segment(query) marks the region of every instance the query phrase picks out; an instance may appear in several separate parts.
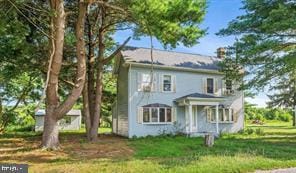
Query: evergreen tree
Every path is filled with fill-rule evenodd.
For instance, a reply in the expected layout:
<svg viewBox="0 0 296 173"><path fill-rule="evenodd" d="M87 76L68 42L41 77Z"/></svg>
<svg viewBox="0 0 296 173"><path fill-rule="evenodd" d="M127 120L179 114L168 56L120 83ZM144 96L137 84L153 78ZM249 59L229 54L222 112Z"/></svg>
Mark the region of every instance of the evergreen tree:
<svg viewBox="0 0 296 173"><path fill-rule="evenodd" d="M272 85L272 81L276 81L291 72L296 66L296 20L296 2L289 0L243 0L244 5L242 9L244 9L246 13L236 18L235 20L231 21L226 29L222 29L218 34L224 36L235 35L240 39L233 45L238 51L237 62L249 72L250 80L244 85L248 88L261 89L268 85Z"/></svg>
<svg viewBox="0 0 296 173"><path fill-rule="evenodd" d="M268 96L270 100L268 103L268 106L272 108L278 106L286 108L292 108L295 112L296 102L296 74L294 69L293 71L276 82L276 85L270 88L270 90L276 91L276 93L268 95ZM296 121L296 117L294 112L293 121L293 126L295 126L296 124L295 119Z"/></svg>

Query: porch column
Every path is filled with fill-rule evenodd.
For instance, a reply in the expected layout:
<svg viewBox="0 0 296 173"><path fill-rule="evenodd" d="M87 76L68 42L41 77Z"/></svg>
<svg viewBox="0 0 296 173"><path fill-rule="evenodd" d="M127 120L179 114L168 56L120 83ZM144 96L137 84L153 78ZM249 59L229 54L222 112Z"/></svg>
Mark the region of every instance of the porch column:
<svg viewBox="0 0 296 173"><path fill-rule="evenodd" d="M216 108L216 133L219 134L219 118L218 113L219 115L219 111L218 108L219 110L219 105L217 103Z"/></svg>
<svg viewBox="0 0 296 173"><path fill-rule="evenodd" d="M189 133L192 133L192 121L193 117L192 116L192 106L190 103L188 106L189 120Z"/></svg>

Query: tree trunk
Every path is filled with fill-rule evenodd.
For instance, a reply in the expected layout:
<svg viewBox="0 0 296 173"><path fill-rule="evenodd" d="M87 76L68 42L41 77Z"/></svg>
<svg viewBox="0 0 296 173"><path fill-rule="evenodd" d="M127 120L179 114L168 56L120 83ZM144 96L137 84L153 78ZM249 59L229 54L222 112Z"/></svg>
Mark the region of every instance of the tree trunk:
<svg viewBox="0 0 296 173"><path fill-rule="evenodd" d="M103 73L103 64L99 64L98 66L97 73L96 88L96 92L95 107L93 117L92 126L90 132L90 140L94 142L97 141L98 133L99 124L101 112L102 96L102 89L103 83L102 85Z"/></svg>
<svg viewBox="0 0 296 173"><path fill-rule="evenodd" d="M3 108L2 103L2 99L0 96L0 135L4 130L4 120L3 117L4 119L3 114Z"/></svg>
<svg viewBox="0 0 296 173"><path fill-rule="evenodd" d="M87 138L89 140L91 139L90 136L91 123L90 112L89 105L88 88L88 83L86 80L85 85L83 91L83 113L85 125Z"/></svg>
<svg viewBox="0 0 296 173"><path fill-rule="evenodd" d="M207 134L205 136L204 142L205 146L210 147L212 147L214 144L214 135L211 133Z"/></svg>
<svg viewBox="0 0 296 173"><path fill-rule="evenodd" d="M89 134L87 135L89 140L90 141L94 142L98 140L98 131L101 112L102 92L103 73L104 61L103 63L104 58L105 48L104 42L105 32L104 30L105 14L104 8L101 8L99 15L101 24L99 28L98 29L97 37L98 43L98 55L96 59L94 59L94 48L96 44L95 43L91 44L92 42L93 33L91 28L92 28L90 21L88 21L89 26L88 29L88 39L90 42L89 49L88 53L89 51L88 76L88 97L90 120L91 124L90 122L91 127L89 129Z"/></svg>
<svg viewBox="0 0 296 173"><path fill-rule="evenodd" d="M94 76L95 76L95 69L94 63L95 65L95 59L94 50L95 44L93 39L94 35L93 34L91 22L89 18L89 16L87 16L87 20L86 21L88 28L87 32L88 40L88 53L87 72L87 80L84 88L83 95L83 111L85 115L84 117L85 119L86 132L88 140L91 140L90 133L90 132L92 125L92 121L94 112L95 104L95 89L94 91L95 80Z"/></svg>
<svg viewBox="0 0 296 173"><path fill-rule="evenodd" d="M296 105L295 103L294 110L293 123L292 125L295 127L296 125Z"/></svg>
<svg viewBox="0 0 296 173"><path fill-rule="evenodd" d="M130 37L116 50L106 59L104 56L106 50L105 46L104 41L106 30L106 23L105 19L106 13L105 8L101 8L96 15L97 18L100 24L99 27L93 26L89 18L87 18L87 27L88 25L87 35L89 43L88 48L88 54L87 87L85 86L83 95L84 99L84 109L85 119L90 119L86 121L86 130L89 141L97 141L98 137L98 129L100 124L101 110L103 90L103 83L104 65L109 63L120 51L127 43L130 39ZM98 55L95 59L94 49L98 50ZM94 33L92 28L96 27L97 33Z"/></svg>
<svg viewBox="0 0 296 173"><path fill-rule="evenodd" d="M65 19L64 0L51 0L50 3L51 8L55 13L51 19L51 36L54 38L51 38L52 48L51 52L52 56L52 63L48 70L50 71L48 78L48 86L46 89L46 112L44 126L44 130L43 134L42 143L43 148L54 149L59 148L58 130L58 126L57 122L72 108L76 101L80 96L82 92L84 85L86 69L85 62L85 45L83 37L84 35L84 24L87 4L83 2L79 2L79 12L76 25L76 37L77 39L76 44L77 66L77 73L75 81L75 85L71 91L70 94L62 104L59 103L58 86L59 78L58 78L62 64L64 43L65 25Z"/></svg>
<svg viewBox="0 0 296 173"><path fill-rule="evenodd" d="M58 149L59 145L59 133L57 116L55 114L54 109L55 111L54 107L47 107L46 112L46 114L44 118L44 127L42 139L42 147L48 149L46 148L53 149Z"/></svg>

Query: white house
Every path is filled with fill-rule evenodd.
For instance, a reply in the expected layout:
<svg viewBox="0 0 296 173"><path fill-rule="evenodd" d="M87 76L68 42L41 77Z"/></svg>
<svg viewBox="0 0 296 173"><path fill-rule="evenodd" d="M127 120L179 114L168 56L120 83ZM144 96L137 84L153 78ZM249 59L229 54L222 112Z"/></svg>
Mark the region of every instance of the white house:
<svg viewBox="0 0 296 173"><path fill-rule="evenodd" d="M58 121L60 131L61 130L79 130L81 126L81 111L79 110L70 110L62 119ZM38 110L35 114L35 131L43 131L44 126L44 122L45 110Z"/></svg>
<svg viewBox="0 0 296 173"><path fill-rule="evenodd" d="M160 50L153 50L153 66L151 60L150 49L144 48L127 47L121 54L121 58L117 59L115 64L114 73L117 77L117 99L113 106L113 133L128 137L138 136L157 135L165 133L184 133L193 136L202 135L207 132L211 132L217 135L222 132L233 133L237 132L243 128L244 118L244 112L243 103L244 97L242 91L237 90L237 84L233 81L225 81L224 74L219 71L219 63L223 58L223 49L219 49L217 57Z"/></svg>

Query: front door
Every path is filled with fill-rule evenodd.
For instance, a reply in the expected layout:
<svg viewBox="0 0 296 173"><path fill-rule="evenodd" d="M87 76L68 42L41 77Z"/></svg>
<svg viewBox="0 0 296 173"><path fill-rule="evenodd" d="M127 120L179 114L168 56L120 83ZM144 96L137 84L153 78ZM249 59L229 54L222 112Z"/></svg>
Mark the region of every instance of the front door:
<svg viewBox="0 0 296 173"><path fill-rule="evenodd" d="M192 117L193 115L192 120L192 130L193 132L197 132L197 114L198 110L197 112L197 106L193 106L192 109Z"/></svg>

